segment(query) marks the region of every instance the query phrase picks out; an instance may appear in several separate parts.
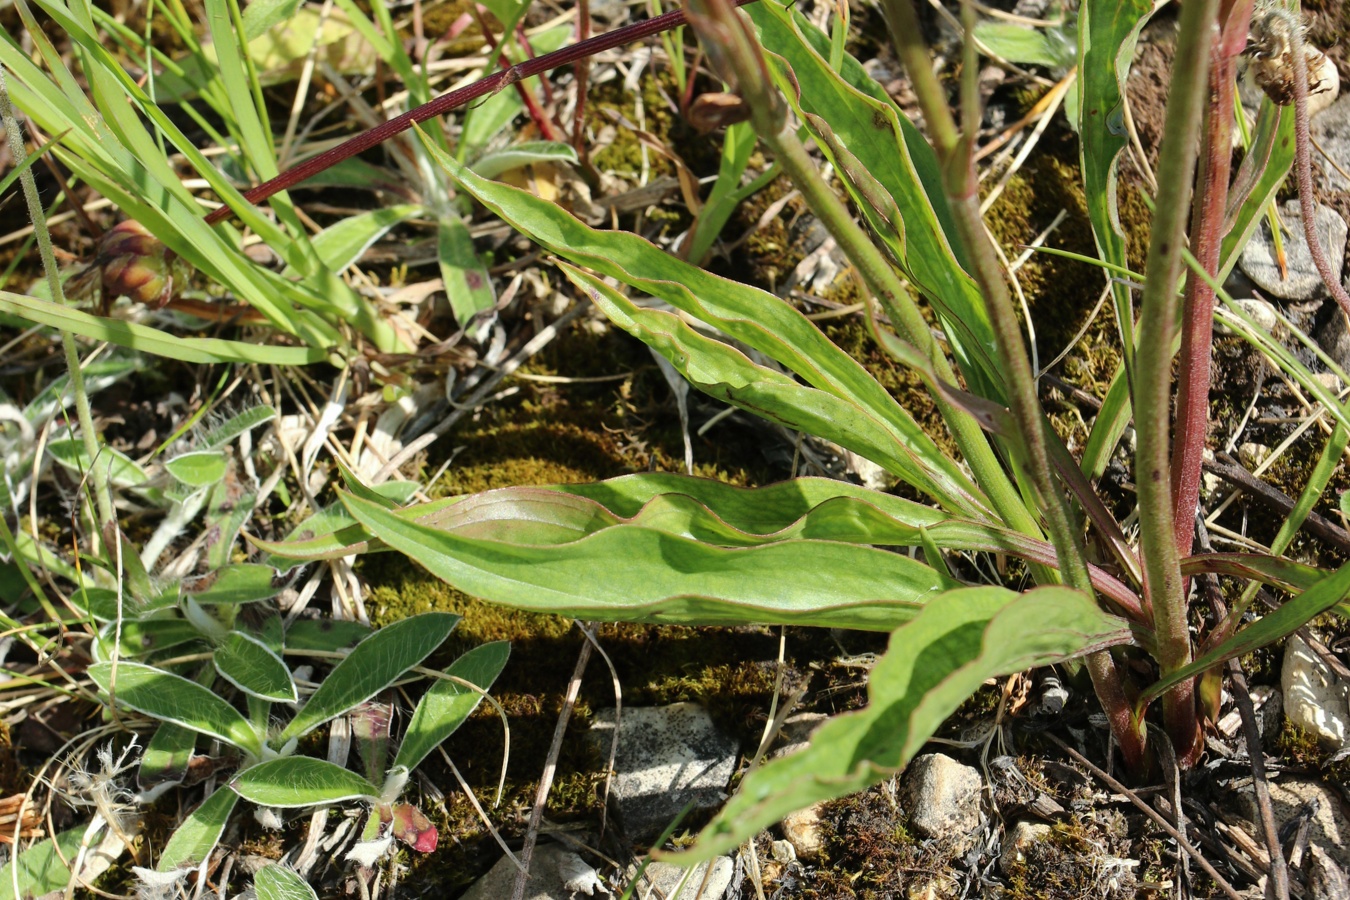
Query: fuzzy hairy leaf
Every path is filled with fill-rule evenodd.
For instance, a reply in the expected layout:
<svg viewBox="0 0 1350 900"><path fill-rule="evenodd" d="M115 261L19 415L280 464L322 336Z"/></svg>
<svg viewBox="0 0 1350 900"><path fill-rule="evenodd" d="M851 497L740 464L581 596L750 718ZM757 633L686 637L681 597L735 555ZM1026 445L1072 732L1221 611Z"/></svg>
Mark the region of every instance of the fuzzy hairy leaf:
<svg viewBox="0 0 1350 900"><path fill-rule="evenodd" d="M395 767L402 766L411 772L441 743L445 740L472 714L483 698L481 694L453 681L437 680L418 703L394 762ZM504 640L475 647L461 656L446 670L444 674L465 680L485 690L489 689L508 661L510 653L510 644Z"/></svg>
<svg viewBox="0 0 1350 900"><path fill-rule="evenodd" d="M384 627L366 637L332 670L296 716L274 741L279 746L348 711L391 685L408 670L419 664L440 646L460 620L459 615L431 612L409 617Z"/></svg>
<svg viewBox="0 0 1350 900"><path fill-rule="evenodd" d="M219 739L255 756L262 755L262 740L241 714L212 691L178 675L151 666L125 661L117 663L115 684L113 678L114 667L112 663L99 663L88 667L87 674L106 693L115 688L115 703L163 721L172 722L194 731Z"/></svg>
<svg viewBox="0 0 1350 900"><path fill-rule="evenodd" d="M166 872L187 866L197 865L205 860L218 843L230 816L239 799L239 794L227 787L217 789L196 808L173 833L161 854L156 867L159 872Z"/></svg>
<svg viewBox="0 0 1350 900"><path fill-rule="evenodd" d="M251 767L237 774L230 784L231 788L244 798L260 805L279 808L292 808L325 805L356 799L379 797L379 788L351 770L326 761L304 756L280 757Z"/></svg>
<svg viewBox="0 0 1350 900"><path fill-rule="evenodd" d="M213 662L219 674L236 687L250 696L269 701L286 703L295 702L298 695L289 670L279 656L256 637L233 630L213 653Z"/></svg>

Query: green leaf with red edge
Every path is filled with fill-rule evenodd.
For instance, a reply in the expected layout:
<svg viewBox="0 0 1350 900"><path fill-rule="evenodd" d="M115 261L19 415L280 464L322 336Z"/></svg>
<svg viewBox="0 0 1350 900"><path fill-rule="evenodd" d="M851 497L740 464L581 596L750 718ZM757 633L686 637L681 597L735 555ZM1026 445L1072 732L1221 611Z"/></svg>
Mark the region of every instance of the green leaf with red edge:
<svg viewBox="0 0 1350 900"><path fill-rule="evenodd" d="M888 630L911 618L928 598L955 585L933 570L902 555L840 542L804 540L739 548L722 547L644 527L613 525L564 544L527 546L469 536L408 521L372 503L341 492L340 497L351 513L376 535L458 589L491 601L522 609L588 619L699 624L802 624Z"/></svg>

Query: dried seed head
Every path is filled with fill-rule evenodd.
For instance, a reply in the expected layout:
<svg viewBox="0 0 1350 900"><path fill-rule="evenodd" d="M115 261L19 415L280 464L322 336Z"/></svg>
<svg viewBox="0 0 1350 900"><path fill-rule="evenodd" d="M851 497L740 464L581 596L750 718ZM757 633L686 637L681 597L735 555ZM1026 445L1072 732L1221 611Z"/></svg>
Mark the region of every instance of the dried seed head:
<svg viewBox="0 0 1350 900"><path fill-rule="evenodd" d="M1295 83L1295 71L1294 32L1302 39L1306 27L1296 15L1279 6L1272 6L1253 13L1248 46L1245 52L1250 61L1250 71L1255 82L1277 105L1285 106L1294 103ZM1325 82L1321 74L1326 61L1325 55L1310 44L1303 42L1303 63L1307 77L1309 96L1330 88Z"/></svg>
<svg viewBox="0 0 1350 900"><path fill-rule="evenodd" d="M126 220L109 230L100 241L97 265L102 274L102 285L105 304L118 297L125 296L136 302L161 307L172 298L175 288L174 281L176 254L166 248L138 222Z"/></svg>

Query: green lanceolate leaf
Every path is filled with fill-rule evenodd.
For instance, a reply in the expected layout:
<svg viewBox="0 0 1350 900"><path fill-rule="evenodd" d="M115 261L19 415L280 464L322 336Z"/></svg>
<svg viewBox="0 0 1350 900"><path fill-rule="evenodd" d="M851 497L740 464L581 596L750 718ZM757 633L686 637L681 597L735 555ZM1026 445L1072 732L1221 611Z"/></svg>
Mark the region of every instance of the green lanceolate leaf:
<svg viewBox="0 0 1350 900"><path fill-rule="evenodd" d="M418 703L394 763L395 767L402 766L411 771L463 723L483 699L482 694L454 681L437 680ZM510 653L510 644L504 640L476 647L460 657L445 671L446 675L467 681L485 691L489 689L506 664Z"/></svg>
<svg viewBox="0 0 1350 900"><path fill-rule="evenodd" d="M1217 664L1268 645L1292 633L1316 616L1337 606L1350 594L1350 562L1305 591L1282 604L1279 608L1240 630L1228 639L1190 664L1170 673L1148 688L1141 696L1137 704L1140 710L1146 709L1148 704L1174 685L1200 674Z"/></svg>
<svg viewBox="0 0 1350 900"><path fill-rule="evenodd" d="M1075 48L1063 32L1057 29L1033 27L1014 23L983 20L976 25L974 33L977 41L991 52L1000 58L1011 62L1062 70L1073 65L1075 61Z"/></svg>
<svg viewBox="0 0 1350 900"><path fill-rule="evenodd" d="M357 261L366 250L398 224L422 213L424 208L417 204L398 204L393 206L383 207L340 220L313 237L312 242L314 249L324 264L333 272L340 272ZM283 275L295 276L294 270L288 269Z"/></svg>
<svg viewBox="0 0 1350 900"><path fill-rule="evenodd" d="M138 769L137 784L142 791L147 791L161 785L180 784L186 776L197 739L197 733L180 725L163 721L147 744Z"/></svg>
<svg viewBox="0 0 1350 900"><path fill-rule="evenodd" d="M552 141L528 141L508 146L502 150L486 154L478 158L470 167L476 173L484 178L493 179L506 172L528 165L539 163L564 163L570 165L577 164L576 151L571 145Z"/></svg>
<svg viewBox="0 0 1350 900"><path fill-rule="evenodd" d="M379 797L379 789L354 772L323 760L300 756L291 756L274 759L251 767L239 773L230 783L230 787L245 799L263 806L287 808L327 805L355 799Z"/></svg>
<svg viewBox="0 0 1350 900"><path fill-rule="evenodd" d="M216 570L184 581L182 587L183 593L203 605L234 605L271 599L281 592L286 582L272 566L253 563L239 563L224 566Z"/></svg>
<svg viewBox="0 0 1350 900"><path fill-rule="evenodd" d="M564 271L615 324L644 341L665 357L694 387L714 397L790 428L831 440L879 464L912 485L920 486L949 508L967 508L974 500L961 492L960 479L927 469L926 461L911 452L910 445L864 407L845 398L800 384L793 377L756 364L732 346L699 334L674 313L640 308L602 281L564 264Z"/></svg>
<svg viewBox="0 0 1350 900"><path fill-rule="evenodd" d="M905 274L939 310L944 329L953 342L953 352L976 393L1001 403L1003 378L993 360L997 358L992 328L979 291L961 264L948 237L951 232L935 207L946 208L938 181L925 179L923 168L936 175L934 154L891 100L851 56L845 55L842 71L835 71L829 64L829 38L794 11L770 1L745 8L766 46L774 50L769 60L777 84L801 115L814 115L830 125L830 137L821 144L828 154L832 142L847 148L854 160L842 159L839 169L852 196L869 223L882 232L897 230L903 243L903 255L897 260ZM848 180L849 171L866 173L888 191L901 218L898 227L867 202L868 185Z"/></svg>
<svg viewBox="0 0 1350 900"><path fill-rule="evenodd" d="M1150 0L1086 0L1079 9L1078 92L1080 155L1087 208L1101 260L1120 267L1128 264L1124 232L1119 219L1117 200L1118 159L1129 142L1125 124L1124 85L1138 35L1153 9ZM1132 365L1133 333L1129 287L1117 284L1113 288L1118 325L1122 330L1128 369Z"/></svg>
<svg viewBox="0 0 1350 900"><path fill-rule="evenodd" d="M219 423L208 428L202 436L201 445L207 449L219 449L246 432L270 421L276 417L274 408L259 405L242 411Z"/></svg>
<svg viewBox="0 0 1350 900"><path fill-rule="evenodd" d="M99 447L98 465L105 468L110 484L119 487L139 487L149 482L149 477L137 463L125 454L107 445ZM48 452L63 466L82 475L90 471L90 462L81 439L70 438L51 442L47 446Z"/></svg>
<svg viewBox="0 0 1350 900"><path fill-rule="evenodd" d="M342 650L372 633L370 628L358 622L326 618L322 619L298 619L287 628L285 636L285 647L289 650L331 652Z"/></svg>
<svg viewBox="0 0 1350 900"><path fill-rule="evenodd" d="M482 261L475 251L468 227L459 218L445 217L440 221L438 231L438 259L446 293L457 323L461 329L469 329L473 325L475 317L493 307L495 303L491 280Z"/></svg>
<svg viewBox="0 0 1350 900"><path fill-rule="evenodd" d="M99 639L102 658L111 658L114 634L120 632L119 655L138 657L184 644L202 637L202 633L192 623L182 619L167 619L124 620L120 627L111 623L101 631Z"/></svg>
<svg viewBox="0 0 1350 900"><path fill-rule="evenodd" d="M305 879L293 870L278 864L271 864L260 869L254 877L254 887L258 900L318 900L318 895Z"/></svg>
<svg viewBox="0 0 1350 900"><path fill-rule="evenodd" d="M1274 200L1293 163L1295 153L1294 122L1294 108L1275 105L1263 95L1250 148L1235 174L1224 224L1226 231L1222 242L1217 280L1225 280L1260 223L1263 214Z"/></svg>
<svg viewBox="0 0 1350 900"><path fill-rule="evenodd" d="M115 703L163 721L173 722L191 730L220 739L254 756L262 756L262 740L240 713L209 689L179 676L147 665L123 661L117 664L115 684L113 678L114 667L112 663L99 663L87 668L88 675L105 693L115 686Z"/></svg>
<svg viewBox="0 0 1350 900"><path fill-rule="evenodd" d="M185 867L197 865L206 860L219 841L239 797L235 791L225 787L218 789L201 803L174 832L161 854L156 869L162 873Z"/></svg>
<svg viewBox="0 0 1350 900"><path fill-rule="evenodd" d="M482 179L432 146L428 150L465 190L507 222L553 252L577 264L612 277L668 303L783 364L811 386L862 407L894 433L925 466L930 478L915 487L927 491L933 482L957 486L944 494L977 496L981 493L866 370L831 342L814 324L780 298L738 282L724 279L675 258L632 234L591 229L555 205L523 191ZM961 510L976 514L976 508L963 506Z"/></svg>
<svg viewBox="0 0 1350 900"><path fill-rule="evenodd" d="M227 459L224 452L210 450L185 453L166 461L164 465L167 471L181 483L190 487L202 487L214 484L224 477L227 466Z"/></svg>
<svg viewBox="0 0 1350 900"><path fill-rule="evenodd" d="M219 674L249 696L274 702L294 703L299 698L289 670L281 659L258 638L233 630L213 653L213 661Z"/></svg>
<svg viewBox="0 0 1350 900"><path fill-rule="evenodd" d="M1087 595L1062 587L1042 587L1020 594L995 587L957 589L936 597L909 623L893 633L889 649L870 674L868 708L834 718L814 734L807 750L769 763L746 776L739 789L690 850L676 858L686 862L711 858L731 849L794 810L865 788L892 775L908 763L945 719L988 678L1045 665L1130 639L1124 621L1104 614Z"/></svg>
<svg viewBox="0 0 1350 900"><path fill-rule="evenodd" d="M386 626L362 640L330 673L276 740L279 746L348 711L391 685L408 670L417 665L440 646L459 621L459 616L447 613L423 613Z"/></svg>
<svg viewBox="0 0 1350 900"><path fill-rule="evenodd" d="M342 500L353 515L375 535L459 589L491 601L528 610L589 619L697 624L797 624L888 630L911 618L919 606L934 594L955 586L932 570L904 556L859 546L825 541L799 541L738 549L719 547L641 527L610 527L558 546L521 546L469 537L408 521L373 504L343 493Z"/></svg>

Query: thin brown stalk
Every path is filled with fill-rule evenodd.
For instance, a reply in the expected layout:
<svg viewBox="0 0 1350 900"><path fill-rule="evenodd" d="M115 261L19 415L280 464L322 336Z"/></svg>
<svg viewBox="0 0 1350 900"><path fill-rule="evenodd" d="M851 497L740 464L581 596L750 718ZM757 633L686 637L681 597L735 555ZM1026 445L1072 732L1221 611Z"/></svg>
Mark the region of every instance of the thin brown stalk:
<svg viewBox="0 0 1350 900"><path fill-rule="evenodd" d="M1300 23L1295 22L1290 29L1290 49L1293 60L1296 150L1294 165L1297 179L1301 213L1306 240L1314 263L1327 288L1346 316L1350 318L1350 296L1333 271L1316 230L1316 193L1311 174L1311 150L1310 117L1308 106L1309 88L1305 46Z"/></svg>
<svg viewBox="0 0 1350 900"><path fill-rule="evenodd" d="M586 104L590 63L589 57L577 61L575 68L576 100L572 133L572 144L579 160L584 167L588 165L588 145L585 132ZM577 32L578 43L583 43L590 38L591 24L589 0L579 0L577 10L578 17Z"/></svg>
<svg viewBox="0 0 1350 900"><path fill-rule="evenodd" d="M592 644L588 641L583 641L573 673L569 681L536 795L523 845L519 856L521 867L515 879L512 892L512 900L522 900L529 880L529 868L547 800L550 791L567 726L579 692L581 680L592 652Z"/></svg>

